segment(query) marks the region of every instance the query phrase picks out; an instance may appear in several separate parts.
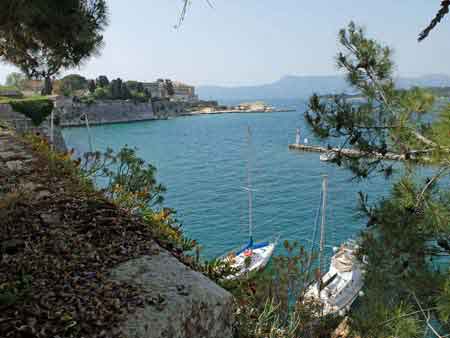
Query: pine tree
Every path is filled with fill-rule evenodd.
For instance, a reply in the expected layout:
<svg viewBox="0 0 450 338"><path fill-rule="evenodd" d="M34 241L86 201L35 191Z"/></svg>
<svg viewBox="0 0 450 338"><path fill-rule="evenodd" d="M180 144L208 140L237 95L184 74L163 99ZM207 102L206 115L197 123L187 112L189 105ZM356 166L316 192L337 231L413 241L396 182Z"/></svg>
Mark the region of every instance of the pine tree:
<svg viewBox="0 0 450 338"><path fill-rule="evenodd" d="M105 88L109 85L109 81L107 77L108 76L102 75L97 78L96 82L101 88Z"/></svg>
<svg viewBox="0 0 450 338"><path fill-rule="evenodd" d="M96 89L96 85L95 80L89 80L88 85L89 92L92 94L94 93Z"/></svg>
<svg viewBox="0 0 450 338"><path fill-rule="evenodd" d="M361 194L361 210L368 218L368 230L362 233L362 246L360 254L369 257L365 278L365 294L359 307L352 315L352 327L361 337L412 337L422 335L429 325L423 315L441 319L442 328L450 329L450 300L449 296L450 274L440 272L433 263L442 256L450 256L450 189L443 190L442 179L450 173L450 105L430 126L424 123L422 117L431 111L435 98L423 89L397 90L393 78L393 65L390 48L366 37L365 32L352 22L339 35L342 50L337 56L337 66L346 73L347 82L364 98L357 101L348 100L345 95L338 95L331 99L312 95L305 117L317 136L325 139L335 138L341 141L341 147L351 147L367 153L384 154L388 152L398 153L404 157L404 175L393 185L391 196L369 207L367 195ZM388 176L393 173L393 164L381 158L373 159L362 155L356 158L349 158L339 152L333 162L351 169L357 177L363 178L381 172ZM415 173L418 164L430 165L431 176L424 178ZM420 309L427 309L424 315Z"/></svg>

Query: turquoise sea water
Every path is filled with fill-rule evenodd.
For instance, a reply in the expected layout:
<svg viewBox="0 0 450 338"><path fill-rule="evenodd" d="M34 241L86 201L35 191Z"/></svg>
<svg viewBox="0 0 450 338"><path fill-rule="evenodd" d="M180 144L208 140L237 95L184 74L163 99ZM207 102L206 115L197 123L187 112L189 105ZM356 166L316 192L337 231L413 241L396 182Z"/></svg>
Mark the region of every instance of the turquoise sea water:
<svg viewBox="0 0 450 338"><path fill-rule="evenodd" d="M253 144L250 152L253 186L257 191L254 197L255 238L263 240L279 234L281 240L297 240L309 247L317 208L320 202L321 174L329 174L329 193L327 213L327 250L350 237L355 237L365 226L365 220L357 217L357 191L367 192L372 200L388 194L390 183L380 176L363 182L354 181L350 172L333 164L321 162L317 153L302 153L288 150L288 144L295 142L295 128L300 127L302 131L302 138L307 137L310 143L316 144L320 142L312 136L303 119L304 102L289 102L289 106L298 108L295 112L234 114L174 118L167 120L98 126L91 129L96 149L111 147L116 150L126 144L138 148L138 154L158 168L158 178L168 189L164 205L177 210L177 217L188 235L202 243L203 255L210 258L224 253L245 243L247 239L247 193L240 188L246 184L247 171L246 167L249 151L246 140L247 126L251 127ZM78 152L88 151L88 139L86 128L70 128L63 131L66 143ZM280 243L276 251L283 252Z"/></svg>

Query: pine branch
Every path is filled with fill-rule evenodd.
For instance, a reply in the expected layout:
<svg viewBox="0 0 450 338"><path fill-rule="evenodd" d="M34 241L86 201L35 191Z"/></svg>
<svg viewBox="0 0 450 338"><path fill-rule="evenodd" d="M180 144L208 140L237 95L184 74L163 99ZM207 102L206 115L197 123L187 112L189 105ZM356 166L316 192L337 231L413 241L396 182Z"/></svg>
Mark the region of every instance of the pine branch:
<svg viewBox="0 0 450 338"><path fill-rule="evenodd" d="M426 192L431 186L443 176L444 176L449 169L449 168L450 167L446 166L442 168L426 183L421 192L418 196L416 204L416 208L418 208L419 207L422 200L423 199Z"/></svg>
<svg viewBox="0 0 450 338"><path fill-rule="evenodd" d="M190 4L190 0L183 0L183 7L180 14L178 22L174 27L174 28L178 29L180 27L184 20L187 12L188 7Z"/></svg>
<svg viewBox="0 0 450 338"><path fill-rule="evenodd" d="M414 292L412 294L420 310L426 321L426 324L431 331L432 331L435 336L439 338L443 338L431 324L430 321L431 318L429 314L427 316L417 297Z"/></svg>
<svg viewBox="0 0 450 338"><path fill-rule="evenodd" d="M422 313L422 311L436 310L439 308L437 307L432 307L424 309L423 309L405 314L400 316L394 317L391 318L385 321L378 324L377 327L383 326L393 321L396 321L400 319L410 317L419 313Z"/></svg>
<svg viewBox="0 0 450 338"><path fill-rule="evenodd" d="M174 27L176 29L180 28L186 16L188 9L188 8L191 4L191 1L193 0L182 0L183 2L183 6L179 17L178 22ZM210 8L213 8L213 6L211 2L211 0L205 0L207 4Z"/></svg>
<svg viewBox="0 0 450 338"><path fill-rule="evenodd" d="M432 20L430 23L419 35L418 41L420 42L420 41L424 40L435 27L438 23L440 23L443 18L449 13L450 7L450 0L442 0L440 9L436 15Z"/></svg>
<svg viewBox="0 0 450 338"><path fill-rule="evenodd" d="M418 132L414 130L412 131L415 137L422 142L427 145L435 147L437 146L437 144L431 140L427 138Z"/></svg>

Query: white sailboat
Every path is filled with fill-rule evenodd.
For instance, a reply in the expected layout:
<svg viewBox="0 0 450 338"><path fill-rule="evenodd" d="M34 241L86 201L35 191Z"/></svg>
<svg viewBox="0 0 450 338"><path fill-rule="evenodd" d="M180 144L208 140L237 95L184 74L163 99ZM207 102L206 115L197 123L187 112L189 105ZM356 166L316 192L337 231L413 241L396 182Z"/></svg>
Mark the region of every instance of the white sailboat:
<svg viewBox="0 0 450 338"><path fill-rule="evenodd" d="M355 241L350 240L341 245L339 248L335 248L335 254L332 256L329 270L324 275L320 270L322 263L324 247L325 217L325 213L327 193L327 176L324 176L322 186L323 191L322 200L322 210L319 259L319 274L321 277L320 281L316 281L308 287L305 292L305 299L316 300L321 306L321 311L318 315L322 316L336 314L342 315L347 312L360 293L363 286L363 264L356 258L355 253L358 247Z"/></svg>
<svg viewBox="0 0 450 338"><path fill-rule="evenodd" d="M277 241L254 242L253 237L253 194L254 190L252 188L250 173L250 160L248 160L247 181L247 186L242 188L248 192L248 206L249 210L248 217L249 238L248 243L238 250L229 253L221 259L230 264L231 267L237 271L234 274L227 277L227 279L236 279L249 272L261 270L267 265L274 251ZM251 132L249 127L248 129L248 141L249 147L251 142Z"/></svg>

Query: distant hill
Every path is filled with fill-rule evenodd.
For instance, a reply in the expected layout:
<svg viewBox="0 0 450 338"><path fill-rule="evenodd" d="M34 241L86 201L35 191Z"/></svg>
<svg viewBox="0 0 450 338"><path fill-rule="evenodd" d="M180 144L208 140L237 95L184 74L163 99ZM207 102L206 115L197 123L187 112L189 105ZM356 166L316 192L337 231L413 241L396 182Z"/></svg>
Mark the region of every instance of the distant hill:
<svg viewBox="0 0 450 338"><path fill-rule="evenodd" d="M199 86L196 91L201 99L228 100L259 100L282 99L292 99L307 98L313 93L323 94L338 93L352 93L351 89L347 84L342 76L286 76L273 83L254 86L239 86L235 87L215 86ZM436 75L428 75L412 78L400 77L397 81L398 86L402 88L408 88L413 86L436 87L441 87L450 86L450 76L438 74Z"/></svg>
<svg viewBox="0 0 450 338"><path fill-rule="evenodd" d="M439 97L450 98L450 87L426 87L426 89L432 92L435 96Z"/></svg>
<svg viewBox="0 0 450 338"><path fill-rule="evenodd" d="M426 75L418 77L413 77L409 78L405 77L400 77L397 81L397 85L402 88L409 88L413 86L426 87L446 87L450 86L450 75L440 74L432 74L430 75Z"/></svg>

